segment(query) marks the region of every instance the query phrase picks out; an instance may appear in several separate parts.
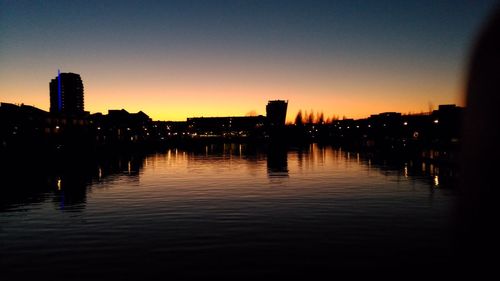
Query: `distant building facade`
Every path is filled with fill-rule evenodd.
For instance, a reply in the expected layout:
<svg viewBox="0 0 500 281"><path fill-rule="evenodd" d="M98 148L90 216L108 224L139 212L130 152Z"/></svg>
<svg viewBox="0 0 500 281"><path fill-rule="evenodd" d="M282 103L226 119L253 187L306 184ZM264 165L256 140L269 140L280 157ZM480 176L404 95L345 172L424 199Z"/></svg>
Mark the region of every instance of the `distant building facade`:
<svg viewBox="0 0 500 281"><path fill-rule="evenodd" d="M130 113L124 109L119 110L108 110L108 114L104 115L100 113L96 113L89 116L91 126L95 136L95 139L99 145L118 143L120 142L125 143L136 143L144 141L153 137L152 130L153 127L152 120L148 115L141 111L134 113Z"/></svg>
<svg viewBox="0 0 500 281"><path fill-rule="evenodd" d="M74 115L80 115L84 113L84 89L82 80L79 74L71 73L60 73L59 75L50 81L50 112L52 113Z"/></svg>
<svg viewBox="0 0 500 281"><path fill-rule="evenodd" d="M285 125L287 109L288 101L280 100L272 100L270 101L269 101L266 107L266 116L268 124L269 127L272 128L277 127L281 127Z"/></svg>
<svg viewBox="0 0 500 281"><path fill-rule="evenodd" d="M220 136L229 137L233 136L244 137L248 136L262 129L266 120L264 116L258 115L260 116L246 116L224 117L201 117L187 118L187 125L190 132L192 135L194 133L199 136Z"/></svg>

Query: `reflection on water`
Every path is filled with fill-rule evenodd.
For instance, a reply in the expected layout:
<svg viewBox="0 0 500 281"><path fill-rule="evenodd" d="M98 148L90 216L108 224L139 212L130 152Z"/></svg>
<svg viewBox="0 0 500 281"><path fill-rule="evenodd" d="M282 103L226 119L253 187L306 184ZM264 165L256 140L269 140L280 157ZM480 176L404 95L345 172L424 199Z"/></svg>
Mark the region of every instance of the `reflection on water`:
<svg viewBox="0 0 500 281"><path fill-rule="evenodd" d="M178 167L180 163L195 163L202 162L206 165L217 165L216 161L225 164L239 162L246 166L246 170L241 172L249 172L254 176L258 171L260 165L264 160L267 166L266 172L270 182L279 183L290 177L288 163L290 158L297 167L298 171L310 170L317 166L322 166L332 160L337 163L342 162L345 167L351 167L354 163L359 170L366 170L368 176L373 170L385 176L395 176L398 181L402 175L405 180L426 182L431 187L452 187L456 178L456 172L450 167L440 170L436 164L411 160L393 159L392 161L376 158L372 155L366 155L313 145L302 149L292 150L271 147L266 149L260 149L242 144L210 144L198 149L187 151L176 149L169 149L164 153L148 156L139 154L102 157L82 162L69 161L41 163L36 167L28 165L28 168L13 171L11 166L3 168L5 173L11 175L5 179L10 188L3 191L0 210L7 209L15 206L39 202L51 194L58 195L53 197L53 201L61 208L85 208L86 194L92 187L110 183L116 181L139 182L139 176L144 166L156 165L166 159L168 168ZM444 177L447 185L440 185L440 177ZM29 177L24 174L23 170L28 170L32 173ZM16 167L23 166L19 163Z"/></svg>
<svg viewBox="0 0 500 281"><path fill-rule="evenodd" d="M312 145L308 147L285 150L273 147L257 147L241 144L213 144L187 150L173 149L150 155L122 155L44 160L17 159L16 165L2 166L5 185L1 191L0 220L1 269L13 274L44 273L52 272L54 264L65 277L72 272L80 272L83 264L88 265L82 279L93 279L104 274L122 274L138 278L146 271L151 273L168 272L199 274L230 272L237 274L244 272L269 273L323 271L333 269L415 267L433 265L446 266L451 254L448 228L454 196L455 169L417 160L381 158L377 156Z"/></svg>
<svg viewBox="0 0 500 281"><path fill-rule="evenodd" d="M55 206L61 210L77 210L85 208L86 198L90 187L110 182L126 175L129 180L138 182L139 171L142 167L145 156L115 156L102 158L56 159L19 159L15 166L2 167L2 172L9 176L4 178L7 189L2 190L2 199L0 205L0 211L9 209L33 203L39 203L49 198L54 202ZM27 176L26 171L30 172Z"/></svg>
<svg viewBox="0 0 500 281"><path fill-rule="evenodd" d="M287 178L289 177L288 166L288 159L287 150L284 148L277 147L279 148L272 148L268 150L267 155L267 171L269 179L274 179Z"/></svg>

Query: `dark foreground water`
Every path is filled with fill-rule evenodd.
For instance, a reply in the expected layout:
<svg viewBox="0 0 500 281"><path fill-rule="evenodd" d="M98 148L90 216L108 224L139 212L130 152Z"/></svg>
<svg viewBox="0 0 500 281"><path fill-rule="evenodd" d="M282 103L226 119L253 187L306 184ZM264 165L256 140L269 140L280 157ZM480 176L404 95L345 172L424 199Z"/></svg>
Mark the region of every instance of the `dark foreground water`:
<svg viewBox="0 0 500 281"><path fill-rule="evenodd" d="M46 280L103 279L107 278L145 280L152 276L175 277L218 275L239 277L258 276L288 276L350 272L404 269L411 273L431 269L448 269L453 253L450 229L455 191L446 181L452 172L428 163L415 161L388 161L328 147L321 148L314 145L304 150L276 151L272 153L253 150L244 145L205 146L193 152L172 149L162 153L144 156L120 156L88 161L83 164L75 160L52 167L39 166L17 173L1 174L7 184L2 184L0 212L0 257L2 275L14 280L30 276Z"/></svg>

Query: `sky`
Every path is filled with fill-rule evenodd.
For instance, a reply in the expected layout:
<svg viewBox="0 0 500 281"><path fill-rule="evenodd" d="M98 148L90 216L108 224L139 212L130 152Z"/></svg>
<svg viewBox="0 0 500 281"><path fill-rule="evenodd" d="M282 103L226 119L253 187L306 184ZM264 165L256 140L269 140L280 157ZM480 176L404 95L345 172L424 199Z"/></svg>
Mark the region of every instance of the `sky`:
<svg viewBox="0 0 500 281"><path fill-rule="evenodd" d="M85 109L92 113L124 108L130 112L144 111L154 120L184 120L189 117L264 115L268 100L281 99L289 101L287 120L292 121L298 111L322 112L327 116L359 118L387 111L421 113L442 104L464 105L463 91L468 55L482 25L498 1L451 1L355 1L237 1L192 1L12 1L0 0L0 102L31 104L45 110L49 110L49 81L56 77L58 70L80 74L84 84Z"/></svg>

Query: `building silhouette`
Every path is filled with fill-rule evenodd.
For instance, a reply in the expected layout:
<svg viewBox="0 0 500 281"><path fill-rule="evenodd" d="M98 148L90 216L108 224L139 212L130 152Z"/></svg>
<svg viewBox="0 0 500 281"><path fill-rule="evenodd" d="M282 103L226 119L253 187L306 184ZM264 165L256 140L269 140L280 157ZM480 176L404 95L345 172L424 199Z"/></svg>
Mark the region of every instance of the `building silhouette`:
<svg viewBox="0 0 500 281"><path fill-rule="evenodd" d="M285 125L286 116L288 101L280 100L273 100L269 101L266 107L266 115L269 128L282 127Z"/></svg>
<svg viewBox="0 0 500 281"><path fill-rule="evenodd" d="M59 73L58 76L51 80L50 85L50 112L56 114L80 115L84 113L84 87L80 75L73 73Z"/></svg>

